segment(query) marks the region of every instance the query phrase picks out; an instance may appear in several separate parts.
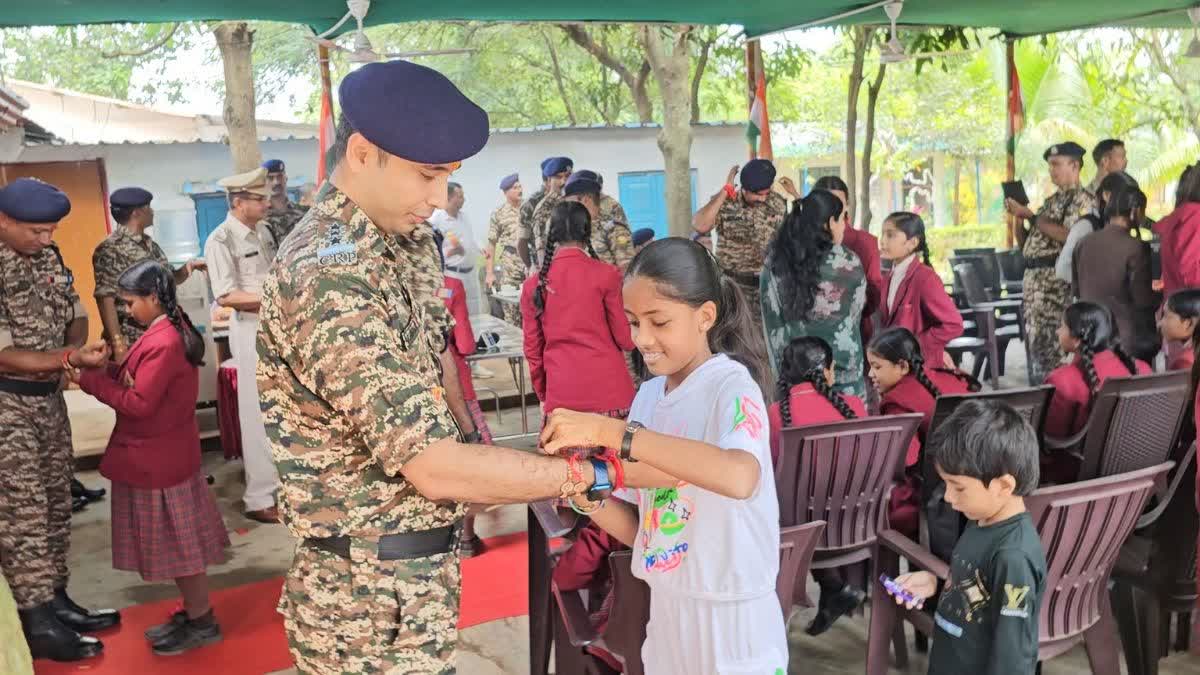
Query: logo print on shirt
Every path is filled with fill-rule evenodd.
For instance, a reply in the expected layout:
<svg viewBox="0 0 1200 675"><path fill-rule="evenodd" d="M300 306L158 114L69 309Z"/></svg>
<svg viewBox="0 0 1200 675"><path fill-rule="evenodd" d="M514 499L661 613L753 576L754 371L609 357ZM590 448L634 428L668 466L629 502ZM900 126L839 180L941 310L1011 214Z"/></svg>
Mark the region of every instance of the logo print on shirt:
<svg viewBox="0 0 1200 675"><path fill-rule="evenodd" d="M1001 610L1001 615L1026 619L1030 616L1025 606L1025 599L1031 587L1025 586L1015 587L1011 584L1004 584L1004 591L1006 598L1006 604Z"/></svg>
<svg viewBox="0 0 1200 675"><path fill-rule="evenodd" d="M762 418L762 409L757 403L745 395L735 400L733 431L744 431L749 434L752 439L756 440L760 438L763 429Z"/></svg>
<svg viewBox="0 0 1200 675"><path fill-rule="evenodd" d="M646 511L642 525L641 541L643 549L643 560L646 572L665 572L677 568L686 557L689 546L687 541L674 541L685 531L687 524L694 515L694 503L690 498L679 495L678 488L660 488L653 490L651 508Z"/></svg>

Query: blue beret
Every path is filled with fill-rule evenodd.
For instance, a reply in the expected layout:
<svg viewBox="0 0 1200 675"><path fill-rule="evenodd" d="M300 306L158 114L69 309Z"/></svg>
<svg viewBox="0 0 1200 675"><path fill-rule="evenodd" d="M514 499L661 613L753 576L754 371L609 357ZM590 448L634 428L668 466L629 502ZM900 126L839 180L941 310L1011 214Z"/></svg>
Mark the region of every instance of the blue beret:
<svg viewBox="0 0 1200 675"><path fill-rule="evenodd" d="M569 196L582 194L597 193L601 192L601 186L598 180L594 179L595 173L586 170L573 173L567 180L564 189L564 196Z"/></svg>
<svg viewBox="0 0 1200 675"><path fill-rule="evenodd" d="M516 172L501 179L499 185L500 191L506 191L519 181L519 176Z"/></svg>
<svg viewBox="0 0 1200 675"><path fill-rule="evenodd" d="M353 129L382 150L412 162L428 164L446 164L461 161L478 153L488 141L489 125L487 113L469 99L446 77L433 69L406 61L372 62L348 74L339 85L339 96L343 114Z"/></svg>
<svg viewBox="0 0 1200 675"><path fill-rule="evenodd" d="M0 211L17 221L32 223L56 223L69 214L71 207L70 201L67 195L54 186L34 178L17 178L0 190Z"/></svg>
<svg viewBox="0 0 1200 675"><path fill-rule="evenodd" d="M573 171L573 161L566 157L551 157L544 160L541 164L542 175L544 179L560 173Z"/></svg>
<svg viewBox="0 0 1200 675"><path fill-rule="evenodd" d="M654 239L654 230L650 228L641 228L632 233L632 242L634 246L640 246L649 242Z"/></svg>
<svg viewBox="0 0 1200 675"><path fill-rule="evenodd" d="M279 173L285 171L285 163L279 159L270 159L262 163L261 167L265 169L270 173Z"/></svg>
<svg viewBox="0 0 1200 675"><path fill-rule="evenodd" d="M759 192L770 188L774 182L776 175L776 170L771 161L763 159L755 159L748 162L742 169L740 175L740 181L742 189L752 192Z"/></svg>
<svg viewBox="0 0 1200 675"><path fill-rule="evenodd" d="M1043 159L1048 161L1051 156L1064 156L1082 159L1086 154L1086 150L1080 145L1074 142L1069 141L1064 143L1060 143L1049 148L1044 152Z"/></svg>
<svg viewBox="0 0 1200 675"><path fill-rule="evenodd" d="M117 207L136 208L150 204L153 199L153 194L144 189L137 187L126 187L114 191L110 196L110 204Z"/></svg>

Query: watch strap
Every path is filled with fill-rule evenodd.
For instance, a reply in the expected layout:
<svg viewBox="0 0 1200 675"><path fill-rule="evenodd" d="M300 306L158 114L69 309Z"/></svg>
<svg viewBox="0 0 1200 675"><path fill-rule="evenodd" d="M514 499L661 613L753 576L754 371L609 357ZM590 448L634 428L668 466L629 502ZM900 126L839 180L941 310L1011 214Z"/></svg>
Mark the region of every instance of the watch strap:
<svg viewBox="0 0 1200 675"><path fill-rule="evenodd" d="M641 423L635 422L629 422L626 426L618 456L623 461L637 463L636 459L632 458L631 454L633 437L640 430L646 428Z"/></svg>

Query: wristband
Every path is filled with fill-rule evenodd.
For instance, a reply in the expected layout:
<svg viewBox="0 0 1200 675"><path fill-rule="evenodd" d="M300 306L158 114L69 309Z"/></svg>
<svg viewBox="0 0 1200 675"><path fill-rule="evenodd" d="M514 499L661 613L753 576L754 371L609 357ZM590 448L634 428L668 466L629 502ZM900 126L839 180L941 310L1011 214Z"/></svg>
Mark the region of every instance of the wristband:
<svg viewBox="0 0 1200 675"><path fill-rule="evenodd" d="M612 491L612 485L609 479L608 465L603 459L593 458L589 460L594 468L595 478L593 485L588 490L586 495L588 500L592 502L600 502L609 496Z"/></svg>
<svg viewBox="0 0 1200 675"><path fill-rule="evenodd" d="M645 428L640 422L630 421L626 426L619 454L620 460L636 463L636 459L632 458L631 454L633 437L637 432Z"/></svg>
<svg viewBox="0 0 1200 675"><path fill-rule="evenodd" d="M723 188L725 193L728 198L732 199L736 197L736 189L733 184L726 183Z"/></svg>
<svg viewBox="0 0 1200 675"><path fill-rule="evenodd" d="M560 488L560 495L562 499L569 500L572 496L588 492L588 484L583 480L582 471L580 470L578 458L571 456L567 456L567 478Z"/></svg>
<svg viewBox="0 0 1200 675"><path fill-rule="evenodd" d="M597 502L591 502L591 506L587 508L581 507L576 503L574 499L568 499L568 504L573 511L579 515L588 516L594 513L603 507L604 503L603 499Z"/></svg>
<svg viewBox="0 0 1200 675"><path fill-rule="evenodd" d="M62 358L61 364L64 371L68 371L76 369L70 364L69 360L71 355L75 353L75 350L69 349L63 353Z"/></svg>

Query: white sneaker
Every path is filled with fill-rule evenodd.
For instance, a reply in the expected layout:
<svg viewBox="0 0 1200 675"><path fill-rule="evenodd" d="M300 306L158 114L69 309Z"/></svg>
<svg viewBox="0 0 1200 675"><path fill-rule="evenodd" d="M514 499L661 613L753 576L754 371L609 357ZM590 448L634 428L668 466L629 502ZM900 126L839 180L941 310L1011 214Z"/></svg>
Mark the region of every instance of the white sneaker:
<svg viewBox="0 0 1200 675"><path fill-rule="evenodd" d="M471 365L471 374L474 379L490 379L494 377L493 373L482 368L481 364L474 362Z"/></svg>

